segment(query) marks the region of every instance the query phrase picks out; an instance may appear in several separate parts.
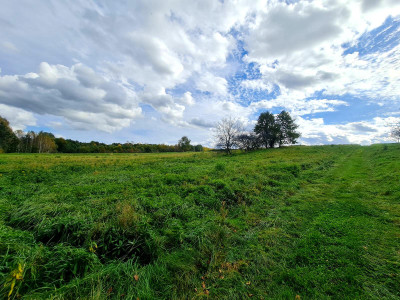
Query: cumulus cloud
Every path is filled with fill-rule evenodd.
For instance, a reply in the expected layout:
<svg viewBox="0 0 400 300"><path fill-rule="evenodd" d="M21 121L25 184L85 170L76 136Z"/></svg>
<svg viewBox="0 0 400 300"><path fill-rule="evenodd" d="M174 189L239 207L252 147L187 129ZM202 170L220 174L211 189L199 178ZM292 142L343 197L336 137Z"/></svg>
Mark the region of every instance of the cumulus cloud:
<svg viewBox="0 0 400 300"><path fill-rule="evenodd" d="M395 9L399 7L400 5L400 3L396 0L379 0L381 1L373 0L363 0L362 3L362 10L363 12L367 12L382 9L384 10L389 9Z"/></svg>
<svg viewBox="0 0 400 300"><path fill-rule="evenodd" d="M196 84L197 89L204 92L209 92L214 93L218 95L226 95L227 93L227 83L226 79L218 76L214 76L213 74L209 73L205 73L199 78Z"/></svg>
<svg viewBox="0 0 400 300"><path fill-rule="evenodd" d="M310 1L246 0L224 1L207 0L197 1L163 1L159 0L122 2L101 1L75 1L73 5L61 2L29 2L3 5L0 14L2 37L0 44L0 67L4 70L0 79L0 103L9 109L19 110L20 116L10 113L10 120L21 127L33 124L34 117L39 120L45 116L57 116L57 128L68 127L81 130L124 131L135 121L135 128L163 126L161 120L179 132L185 128L204 133L202 138L198 134L197 140L208 140L210 126L226 115L240 118L244 124L251 125L260 110L288 110L300 119L309 114L335 113L340 109L351 108L352 103L345 98L351 96L369 103L374 102L387 107L400 101L400 73L398 17L385 22L389 16L395 17L400 14L400 2L395 0L322 0ZM349 121L344 125L329 128L322 116L311 121L304 119L305 129L308 124L320 125L325 131L309 131L308 136L319 136L326 142L335 135L336 141L346 141L351 136L370 134L378 137L379 130L371 119L366 123ZM374 33L380 38L372 39L370 33L384 22L387 26ZM370 39L368 43L362 43L362 39ZM21 11L18 5L24 5L25 9Z"/></svg>
<svg viewBox="0 0 400 300"><path fill-rule="evenodd" d="M270 100L263 100L258 102L252 103L249 107L256 111L261 109L270 110L274 108L283 108L290 112L293 116L300 116L324 112L331 112L335 111L338 106L348 106L348 103L342 100L315 99L309 99L305 100L302 93L298 93L296 98L293 93L286 95L282 95L274 99Z"/></svg>
<svg viewBox="0 0 400 300"><path fill-rule="evenodd" d="M132 120L140 116L141 112L135 93L121 84L109 81L89 68L80 64L74 65L70 68L62 65L52 65L44 62L40 64L38 72L12 76L6 75L0 77L0 103L40 115L46 114L64 117L71 126L80 129L97 129L109 132L128 126Z"/></svg>
<svg viewBox="0 0 400 300"><path fill-rule="evenodd" d="M207 120L199 118L193 118L192 120L191 118L190 124L201 127L208 128L213 128L215 125L215 123L207 121Z"/></svg>
<svg viewBox="0 0 400 300"><path fill-rule="evenodd" d="M195 101L193 97L192 98L192 93L190 92L185 92L183 96L177 100L179 101L179 102L186 106L193 106L195 103Z"/></svg>
<svg viewBox="0 0 400 300"><path fill-rule="evenodd" d="M21 109L2 104L0 104L0 116L10 121L10 124L13 130L23 130L28 126L32 126L36 125L36 119L32 113Z"/></svg>
<svg viewBox="0 0 400 300"><path fill-rule="evenodd" d="M342 23L346 21L350 16L350 10L345 6L339 6L329 9L318 3L310 4L310 2L301 1L293 5L288 5L284 3L277 3L264 12L258 15L249 36L246 41L249 52L249 56L253 58L278 58L302 50L317 46L325 42L329 39L335 38L342 33Z"/></svg>
<svg viewBox="0 0 400 300"><path fill-rule="evenodd" d="M313 110L313 104L306 100L318 92L322 91L324 95L335 95L339 97L345 95L351 95L371 101L379 102L386 101L399 101L400 90L399 86L400 75L398 71L400 62L399 56L400 50L396 25L384 27L377 34L381 40L369 41L368 45L358 45L362 49L371 48L370 52L360 55L356 50L345 52L346 47L357 46L357 40L363 38L372 39L372 36L365 36L364 33L380 25L390 15L395 16L400 13L400 5L394 1L372 1L368 0L354 1L300 1L290 4L272 1L262 13L256 15L255 20L249 27L249 34L245 37L246 47L248 53L245 57L246 63L256 62L262 75L258 80L266 85L270 84L279 86L281 93L275 101L283 104L298 103L303 99L304 105L312 104L309 110ZM281 98L290 100L281 102ZM265 100L258 105L265 105ZM391 45L385 46L390 41ZM271 106L271 102L265 106Z"/></svg>
<svg viewBox="0 0 400 300"><path fill-rule="evenodd" d="M300 124L299 129L302 133L301 142L304 144L316 144L339 143L348 144L350 143L367 145L391 140L389 134L390 128L389 124L399 122L400 118L388 117L384 118L378 117L368 120L357 122L350 122L342 124L326 124L322 118L314 118L309 120L299 117L296 121Z"/></svg>

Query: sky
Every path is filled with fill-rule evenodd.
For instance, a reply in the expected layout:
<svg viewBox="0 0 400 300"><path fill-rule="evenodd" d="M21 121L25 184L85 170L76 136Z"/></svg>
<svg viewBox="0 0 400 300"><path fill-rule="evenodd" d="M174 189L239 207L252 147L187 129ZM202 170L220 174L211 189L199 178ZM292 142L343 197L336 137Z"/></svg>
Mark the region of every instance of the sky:
<svg viewBox="0 0 400 300"><path fill-rule="evenodd" d="M175 0L97 1L0 0L0 115L8 119L13 129L48 131L58 136L82 141L159 143L174 144L185 134L195 143L213 147L214 125L224 117L238 118L248 130L252 129L260 113L266 111L276 114L283 110L288 111L296 121L301 137L298 142L303 145L356 143L365 145L389 141L390 124L400 121L400 0L231 0Z"/></svg>

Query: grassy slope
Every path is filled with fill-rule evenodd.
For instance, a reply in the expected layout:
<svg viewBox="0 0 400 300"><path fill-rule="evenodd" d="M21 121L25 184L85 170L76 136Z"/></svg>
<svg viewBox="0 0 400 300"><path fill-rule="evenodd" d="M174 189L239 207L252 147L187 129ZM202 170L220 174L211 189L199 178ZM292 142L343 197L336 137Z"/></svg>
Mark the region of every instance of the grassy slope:
<svg viewBox="0 0 400 300"><path fill-rule="evenodd" d="M294 299L298 294L303 299L396 299L400 297L400 183L400 148L396 145L376 145L371 147L349 146L295 147L262 151L230 157L208 153L165 154L21 155L0 155L0 275L2 295L6 298L20 263L24 279L17 281L10 298L20 295L27 298L112 299L198 298L207 297L225 299L261 298Z"/></svg>

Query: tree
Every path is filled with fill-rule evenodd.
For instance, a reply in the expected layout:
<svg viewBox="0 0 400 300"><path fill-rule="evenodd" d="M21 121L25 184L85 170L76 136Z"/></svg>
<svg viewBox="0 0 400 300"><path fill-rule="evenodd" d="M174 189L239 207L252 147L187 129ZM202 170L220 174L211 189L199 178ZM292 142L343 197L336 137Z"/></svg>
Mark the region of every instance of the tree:
<svg viewBox="0 0 400 300"><path fill-rule="evenodd" d="M291 117L289 113L285 111L282 111L276 118L276 123L278 131L278 141L279 147L280 147L285 144L294 144L298 141L296 139L300 137L300 133L296 132L298 125L294 123L294 121Z"/></svg>
<svg viewBox="0 0 400 300"><path fill-rule="evenodd" d="M197 145L193 147L195 148L193 148L195 152L203 152L204 150L202 145L200 144Z"/></svg>
<svg viewBox="0 0 400 300"><path fill-rule="evenodd" d="M8 121L0 116L0 149L5 152L16 152L19 142L19 140L11 128Z"/></svg>
<svg viewBox="0 0 400 300"><path fill-rule="evenodd" d="M192 150L192 147L190 143L191 141L187 136L183 136L178 142L178 149L179 147L180 151L184 151L183 152Z"/></svg>
<svg viewBox="0 0 400 300"><path fill-rule="evenodd" d="M25 144L24 146L25 133L21 130L17 130L14 132L19 141L17 148L17 152L19 153L21 152L25 152L24 150Z"/></svg>
<svg viewBox="0 0 400 300"><path fill-rule="evenodd" d="M46 132L41 131L36 137L36 143L37 150L39 153L43 153L47 152L48 153L52 152L56 152L57 148L57 144L55 142L55 138L53 134Z"/></svg>
<svg viewBox="0 0 400 300"><path fill-rule="evenodd" d="M26 145L26 151L24 152L32 153L36 153L37 151L36 141L37 135L34 131L30 131L26 133L24 142Z"/></svg>
<svg viewBox="0 0 400 300"><path fill-rule="evenodd" d="M236 137L242 132L242 126L240 122L236 119L229 117L230 118L225 118L218 122L215 128L215 133L216 147L224 150L227 154L231 154L232 149L237 147L237 141Z"/></svg>
<svg viewBox="0 0 400 300"><path fill-rule="evenodd" d="M255 126L254 131L259 137L261 142L265 147L266 148L273 148L277 142L278 139L279 129L276 123L275 118L273 114L269 112L263 112L265 113L261 113Z"/></svg>
<svg viewBox="0 0 400 300"><path fill-rule="evenodd" d="M391 137L399 143L400 141L400 122L392 126L391 133Z"/></svg>
<svg viewBox="0 0 400 300"><path fill-rule="evenodd" d="M260 147L260 140L258 136L255 133L251 132L244 132L239 134L236 137L236 142L238 147L243 150L248 151L254 150Z"/></svg>

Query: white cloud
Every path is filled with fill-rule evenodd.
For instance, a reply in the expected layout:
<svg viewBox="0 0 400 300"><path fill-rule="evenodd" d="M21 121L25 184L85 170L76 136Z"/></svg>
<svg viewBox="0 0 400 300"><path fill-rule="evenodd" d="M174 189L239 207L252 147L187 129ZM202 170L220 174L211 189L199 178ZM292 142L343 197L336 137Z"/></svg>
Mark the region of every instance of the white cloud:
<svg viewBox="0 0 400 300"><path fill-rule="evenodd" d="M215 125L215 123L207 121L207 120L199 118L198 119L197 117L190 120L190 124L201 127L208 128L213 128Z"/></svg>
<svg viewBox="0 0 400 300"><path fill-rule="evenodd" d="M258 79L259 80L245 80L241 81L240 85L244 88L246 89L257 90L263 91L263 90L267 91L271 91L273 88L272 84L271 83L267 83L262 80Z"/></svg>
<svg viewBox="0 0 400 300"><path fill-rule="evenodd" d="M226 79L221 77L215 76L210 73L206 73L201 75L196 84L197 89L204 92L210 92L218 95L222 95L223 96L227 94L227 83Z"/></svg>
<svg viewBox="0 0 400 300"><path fill-rule="evenodd" d="M120 2L101 0L95 2L75 1L73 5L61 2L46 3L42 2L3 5L0 14L2 37L0 44L0 63L4 75L0 77L0 103L26 112L39 119L45 115L58 116L57 122L78 129L112 132L128 130L133 120L136 129L154 118L168 123L172 130L203 130L203 137L197 136L197 140L207 140L210 126L224 116L230 115L240 118L246 124L252 124L255 112L261 109L284 108L299 117L309 114L335 111L351 104L340 97L348 94L389 107L388 103L399 103L400 87L400 49L398 45L391 49L362 55L357 52L343 56L343 44L354 45L362 34L382 24L389 15L400 15L400 2L396 0L320 0L310 1L246 0L224 1L207 0L197 1L163 1L159 0ZM347 128L323 126L324 130L353 134L351 130L369 125L356 123ZM250 99L253 93L259 95L274 93L273 100ZM261 73L242 70L253 62ZM232 78L237 81L237 94L230 95ZM322 97L337 100L313 99L318 91L325 91ZM155 111L141 111L141 106L150 105ZM166 126L155 120L153 126ZM248 76L234 77L242 71ZM26 118L26 125L33 123ZM21 11L19 5L24 5L25 9Z"/></svg>
<svg viewBox="0 0 400 300"><path fill-rule="evenodd" d="M14 131L17 130L23 130L28 126L35 126L36 124L36 119L32 113L21 109L2 104L0 104L0 116L7 119L10 123L10 125Z"/></svg>
<svg viewBox="0 0 400 300"><path fill-rule="evenodd" d="M350 16L350 10L345 6L339 6L328 9L320 1L310 2L301 1L290 6L284 3L276 3L272 5L263 13L258 14L255 24L251 28L250 34L246 40L249 51L249 57L253 59L263 59L267 58L277 59L291 54L295 52L319 46L328 40L337 38L342 32L342 25Z"/></svg>
<svg viewBox="0 0 400 300"><path fill-rule="evenodd" d="M400 118L388 117L386 118L376 117L371 120L355 122L350 122L342 124L325 124L323 118L316 118L308 120L298 117L296 122L300 125L299 130L302 134L300 141L305 144L349 143L366 145L374 143L378 143L386 141L390 141L390 124L392 124L400 121Z"/></svg>
<svg viewBox="0 0 400 300"><path fill-rule="evenodd" d="M41 62L38 73L29 73L25 75L0 76L0 103L1 103L41 115L46 114L64 117L71 126L80 129L91 129L95 128L106 132L110 132L128 126L132 120L140 116L141 112L135 93L121 84L109 81L89 68L80 64L75 65L70 68L62 65L51 65Z"/></svg>
<svg viewBox="0 0 400 300"><path fill-rule="evenodd" d="M265 100L253 103L249 106L255 111L261 109L270 110L274 108L282 107L288 111L294 116L301 116L309 114L313 114L323 112L331 112L335 111L337 106L348 106L348 103L342 100L338 100L318 99L305 100L304 94L298 92L296 96L296 93L283 94L276 98L271 100Z"/></svg>
<svg viewBox="0 0 400 300"><path fill-rule="evenodd" d="M183 105L192 106L195 104L195 101L192 96L191 92L185 92L184 95L177 101L180 101Z"/></svg>
<svg viewBox="0 0 400 300"><path fill-rule="evenodd" d="M249 27L249 35L245 38L248 55L244 58L248 62L255 62L260 65L260 71L263 78L257 80L267 85L275 84L280 87L281 95L274 101L282 103L280 98L301 100L312 96L319 91L323 91L327 95L335 95L339 96L349 94L377 102L388 101L400 101L400 61L399 57L400 49L399 45L386 52L381 51L361 56L356 53L348 54L343 56L343 43L353 44L363 33L380 25L390 15L395 16L400 13L400 4L391 0L383 1L338 1L300 1L290 5L272 1L264 11L256 16L255 20ZM288 100L289 104L297 100Z"/></svg>

